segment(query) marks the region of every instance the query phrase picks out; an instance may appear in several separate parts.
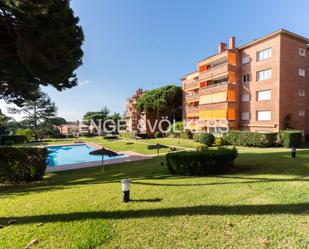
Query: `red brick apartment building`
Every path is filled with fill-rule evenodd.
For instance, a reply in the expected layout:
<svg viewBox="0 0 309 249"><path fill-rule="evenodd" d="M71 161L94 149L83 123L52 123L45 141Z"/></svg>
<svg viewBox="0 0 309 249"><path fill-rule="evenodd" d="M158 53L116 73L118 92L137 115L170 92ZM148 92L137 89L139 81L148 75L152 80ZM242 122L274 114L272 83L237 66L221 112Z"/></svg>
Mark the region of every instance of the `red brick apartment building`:
<svg viewBox="0 0 309 249"><path fill-rule="evenodd" d="M235 37L230 37L228 45L220 42L217 54L206 58L197 64L197 70L182 79L183 97L183 119L189 129L217 133L227 128L247 131L270 132L276 132L282 129L288 128L301 129L304 135L309 135L309 39L285 30L280 30L236 48Z"/></svg>
<svg viewBox="0 0 309 249"><path fill-rule="evenodd" d="M126 130L129 132L135 132L142 133L146 132L145 121L145 113L138 112L136 108L136 105L139 98L142 97L145 92L141 89L138 89L134 95L132 97L128 98L127 103L126 122Z"/></svg>

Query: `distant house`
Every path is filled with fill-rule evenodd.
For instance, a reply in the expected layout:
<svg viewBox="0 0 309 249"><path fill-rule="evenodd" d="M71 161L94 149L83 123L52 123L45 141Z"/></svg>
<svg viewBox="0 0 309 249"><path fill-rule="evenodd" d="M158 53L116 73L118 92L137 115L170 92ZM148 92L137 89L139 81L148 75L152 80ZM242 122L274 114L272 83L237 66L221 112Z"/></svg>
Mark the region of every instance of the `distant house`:
<svg viewBox="0 0 309 249"><path fill-rule="evenodd" d="M71 122L64 125L58 126L57 127L62 135L68 136L69 135L85 135L91 133L93 129L91 128L93 127L83 124L79 124L79 122Z"/></svg>

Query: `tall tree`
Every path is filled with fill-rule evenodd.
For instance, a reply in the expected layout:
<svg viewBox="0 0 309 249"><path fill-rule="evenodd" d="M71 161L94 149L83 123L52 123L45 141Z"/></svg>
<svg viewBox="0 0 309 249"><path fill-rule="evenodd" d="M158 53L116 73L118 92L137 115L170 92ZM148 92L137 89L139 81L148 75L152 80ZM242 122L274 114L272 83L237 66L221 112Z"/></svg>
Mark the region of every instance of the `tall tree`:
<svg viewBox="0 0 309 249"><path fill-rule="evenodd" d="M64 118L60 117L54 117L50 119L47 121L51 124L56 126L65 125L67 122Z"/></svg>
<svg viewBox="0 0 309 249"><path fill-rule="evenodd" d="M88 112L84 115L83 120L85 123L90 124L90 122L91 120L95 122L97 125L100 120L102 121L102 123L107 119L110 112L109 108L105 106L106 107L103 107L101 111L93 112Z"/></svg>
<svg viewBox="0 0 309 249"><path fill-rule="evenodd" d="M170 120L175 119L177 121L181 120L181 115L182 95L182 91L180 87L173 85L168 85L163 87L148 91L139 99L136 106L138 111L143 112L143 111L154 114L157 118L161 118L163 116L167 116Z"/></svg>
<svg viewBox="0 0 309 249"><path fill-rule="evenodd" d="M36 97L32 100L28 100L23 103L21 107L17 108L9 108L9 112L13 114L25 114L24 118L29 121L30 121L35 132L36 132L39 123L43 122L52 118L56 115L57 111L57 107L56 107L54 102L51 101L50 97L46 94L39 90L32 94Z"/></svg>
<svg viewBox="0 0 309 249"><path fill-rule="evenodd" d="M61 90L73 87L77 85L77 78L74 72L82 63L83 52L81 48L84 38L82 28L78 25L79 19L75 17L73 11L70 7L69 0L29 0L25 1L15 0L2 0L0 3L0 97L8 101L21 105L25 99L35 99L36 97L31 94L36 90L38 90L40 85L49 85L54 86L57 90Z"/></svg>

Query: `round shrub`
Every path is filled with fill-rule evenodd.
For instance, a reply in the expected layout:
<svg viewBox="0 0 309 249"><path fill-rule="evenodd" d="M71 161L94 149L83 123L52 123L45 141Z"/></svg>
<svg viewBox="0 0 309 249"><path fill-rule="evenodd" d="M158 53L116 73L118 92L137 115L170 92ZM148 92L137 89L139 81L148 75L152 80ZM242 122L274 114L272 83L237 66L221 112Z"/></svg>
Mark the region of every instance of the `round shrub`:
<svg viewBox="0 0 309 249"><path fill-rule="evenodd" d="M155 138L162 138L163 136L164 135L160 132L155 132Z"/></svg>
<svg viewBox="0 0 309 249"><path fill-rule="evenodd" d="M212 146L215 141L215 138L213 134L209 133L195 133L193 137L194 141L201 143L208 146Z"/></svg>
<svg viewBox="0 0 309 249"><path fill-rule="evenodd" d="M193 134L191 130L187 129L184 130L184 135L185 135L187 139L193 139Z"/></svg>
<svg viewBox="0 0 309 249"><path fill-rule="evenodd" d="M194 133L193 135L193 139L195 142L199 142L199 137L200 133Z"/></svg>
<svg viewBox="0 0 309 249"><path fill-rule="evenodd" d="M280 144L287 148L294 147L300 147L302 143L302 135L301 131L295 130L283 130L279 132L279 136Z"/></svg>

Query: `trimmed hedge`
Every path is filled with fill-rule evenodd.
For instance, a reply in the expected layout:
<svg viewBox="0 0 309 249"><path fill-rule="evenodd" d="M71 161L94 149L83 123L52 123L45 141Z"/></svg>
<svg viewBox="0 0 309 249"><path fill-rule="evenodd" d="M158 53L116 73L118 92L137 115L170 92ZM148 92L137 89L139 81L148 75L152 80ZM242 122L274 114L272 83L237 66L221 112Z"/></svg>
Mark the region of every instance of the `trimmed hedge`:
<svg viewBox="0 0 309 249"><path fill-rule="evenodd" d="M1 135L0 138L0 144L3 145L4 145L21 144L26 142L26 137L23 135Z"/></svg>
<svg viewBox="0 0 309 249"><path fill-rule="evenodd" d="M202 176L215 174L226 173L228 169L234 165L234 161L237 157L238 153L236 148L230 149L221 147L215 150L211 149L207 149L200 151L192 152L188 152L170 153L166 155L167 166L170 173L175 175L194 176Z"/></svg>
<svg viewBox="0 0 309 249"><path fill-rule="evenodd" d="M107 135L103 136L103 139L108 140L115 140L119 138L119 136L117 135Z"/></svg>
<svg viewBox="0 0 309 249"><path fill-rule="evenodd" d="M272 147L276 145L277 143L278 138L278 134L276 133L260 133L256 132L238 131L230 131L224 135L224 139L230 144L235 146L254 147Z"/></svg>
<svg viewBox="0 0 309 249"><path fill-rule="evenodd" d="M28 148L22 147L18 148L14 147L0 147L0 182L5 183L15 183L36 181L41 180L45 172L47 165L47 161L48 153L46 148Z"/></svg>
<svg viewBox="0 0 309 249"><path fill-rule="evenodd" d="M279 136L280 144L287 148L294 147L300 147L302 143L302 135L301 131L295 130L283 130L279 132Z"/></svg>
<svg viewBox="0 0 309 249"><path fill-rule="evenodd" d="M163 133L159 132L155 132L155 138L163 138Z"/></svg>
<svg viewBox="0 0 309 249"><path fill-rule="evenodd" d="M193 140L197 142L201 143L208 146L212 146L215 141L215 138L213 134L209 133L195 133L193 136Z"/></svg>
<svg viewBox="0 0 309 249"><path fill-rule="evenodd" d="M137 137L141 139L148 139L149 137L147 133L137 133L136 136Z"/></svg>

